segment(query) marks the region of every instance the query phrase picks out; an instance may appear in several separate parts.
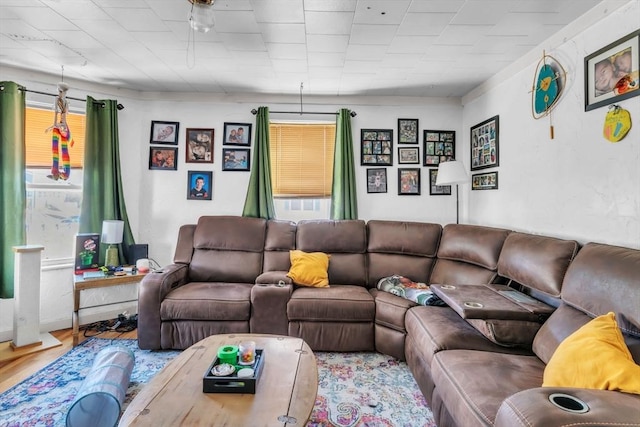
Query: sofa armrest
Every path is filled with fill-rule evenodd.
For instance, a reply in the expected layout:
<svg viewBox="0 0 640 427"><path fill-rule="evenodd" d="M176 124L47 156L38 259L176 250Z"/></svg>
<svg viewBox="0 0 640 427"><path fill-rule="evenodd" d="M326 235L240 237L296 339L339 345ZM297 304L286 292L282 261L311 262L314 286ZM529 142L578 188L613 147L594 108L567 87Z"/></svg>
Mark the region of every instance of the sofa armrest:
<svg viewBox="0 0 640 427"><path fill-rule="evenodd" d="M251 333L264 333L288 336L288 328L287 305L293 290L293 284L282 285L276 284L257 284L252 287L251 294L251 306L250 329Z"/></svg>
<svg viewBox="0 0 640 427"><path fill-rule="evenodd" d="M494 426L499 427L513 427L520 426L533 427L542 426L546 427L588 425L640 426L640 395L611 391L573 388L541 387L519 392L504 400L498 411ZM549 397L555 394L567 395L582 401L588 408L586 412L578 413L559 408L550 401ZM567 407L567 401L574 409L580 406L569 399L561 397L558 403Z"/></svg>
<svg viewBox="0 0 640 427"><path fill-rule="evenodd" d="M171 290L183 285L188 281L188 264L172 264L167 266L146 275L140 284L138 296L138 343L140 348L154 350L161 349L161 327L160 306L162 301Z"/></svg>

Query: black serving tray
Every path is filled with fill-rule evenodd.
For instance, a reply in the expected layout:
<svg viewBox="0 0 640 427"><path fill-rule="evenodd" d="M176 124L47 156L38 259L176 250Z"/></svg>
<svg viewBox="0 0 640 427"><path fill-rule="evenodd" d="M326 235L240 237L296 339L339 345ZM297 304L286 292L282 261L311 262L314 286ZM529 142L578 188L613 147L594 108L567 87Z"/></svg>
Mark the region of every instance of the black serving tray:
<svg viewBox="0 0 640 427"><path fill-rule="evenodd" d="M207 370L203 378L203 393L246 393L255 394L257 385L264 363L264 358L263 349L256 349L256 355L255 362L251 365L236 365L236 370L233 375L225 376L215 376L211 374L211 370L220 363L219 359L215 357L212 363ZM238 368L254 368L254 375L250 377L240 378L237 375Z"/></svg>

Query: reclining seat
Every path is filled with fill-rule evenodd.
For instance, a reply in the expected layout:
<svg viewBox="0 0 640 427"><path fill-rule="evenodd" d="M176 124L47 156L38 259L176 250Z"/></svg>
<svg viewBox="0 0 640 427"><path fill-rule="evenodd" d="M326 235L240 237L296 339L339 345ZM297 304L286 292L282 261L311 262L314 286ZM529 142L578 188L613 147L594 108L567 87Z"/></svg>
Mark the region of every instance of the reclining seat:
<svg viewBox="0 0 640 427"><path fill-rule="evenodd" d="M484 354L471 350L455 350L437 353L432 367L436 390L434 400L445 402L446 418L452 422L442 425L487 425L510 426L584 425L637 425L640 414L640 396L621 392L577 388L568 383L566 387L541 387L546 366L561 342L592 319L613 311L624 340L637 365L640 359L640 251L632 249L588 242L578 253L567 269L561 288L561 304L541 327L533 341L533 355ZM548 398L554 393L563 393L582 400L590 409L584 413L575 413L555 406ZM574 366L584 359L599 355L586 351L574 359ZM483 365L483 370L474 369L462 359ZM464 396L452 389L460 386L464 380ZM595 370L586 377L593 378L599 373ZM492 388L498 377L506 381L497 381L498 387Z"/></svg>
<svg viewBox="0 0 640 427"><path fill-rule="evenodd" d="M428 284L477 285L500 282L504 280L498 275L498 261L504 244L511 231L506 229L472 225L449 224L444 227L438 250L438 257ZM440 350L462 346L491 349L497 346L486 339L449 307L429 306L415 306L408 311L405 317L407 336L405 344L405 354L408 365L421 386L421 391L429 403L434 386L430 375L430 367L433 355ZM516 349L517 353L525 350Z"/></svg>
<svg viewBox="0 0 640 427"><path fill-rule="evenodd" d="M196 225L184 225L180 230L173 264L146 276L141 283L139 294L139 346L143 349L184 349L211 335L234 332L239 333L248 332L251 311L250 294L256 279L262 270L266 225L266 219L229 216L202 216Z"/></svg>
<svg viewBox="0 0 640 427"><path fill-rule="evenodd" d="M434 265L442 231L442 225L436 224L413 222L370 220L367 224L368 240L368 281L369 291L375 299L376 310L375 321L375 341L376 351L404 361L405 329L405 314L408 309L416 305L413 301L377 289L377 284L382 278L400 274L416 282L428 283Z"/></svg>
<svg viewBox="0 0 640 427"><path fill-rule="evenodd" d="M373 298L367 289L366 260L366 231L365 222L360 220L302 220L297 223L296 249L306 252L322 252L330 255L328 273L330 287L321 288L296 286L287 305L287 315L289 322L288 334L305 340L314 351L374 351L374 328L375 306Z"/></svg>

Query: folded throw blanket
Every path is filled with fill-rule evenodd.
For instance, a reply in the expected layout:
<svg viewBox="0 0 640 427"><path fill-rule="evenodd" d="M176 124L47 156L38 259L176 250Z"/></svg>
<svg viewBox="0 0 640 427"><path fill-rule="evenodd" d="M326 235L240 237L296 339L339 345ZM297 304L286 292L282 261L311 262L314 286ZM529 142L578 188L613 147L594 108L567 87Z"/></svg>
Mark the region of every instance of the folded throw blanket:
<svg viewBox="0 0 640 427"><path fill-rule="evenodd" d="M406 277L398 275L392 275L394 276L385 277L379 280L377 284L377 289L409 300L421 305L434 305L441 306L446 305L442 300L429 289L429 286L424 283L414 281Z"/></svg>

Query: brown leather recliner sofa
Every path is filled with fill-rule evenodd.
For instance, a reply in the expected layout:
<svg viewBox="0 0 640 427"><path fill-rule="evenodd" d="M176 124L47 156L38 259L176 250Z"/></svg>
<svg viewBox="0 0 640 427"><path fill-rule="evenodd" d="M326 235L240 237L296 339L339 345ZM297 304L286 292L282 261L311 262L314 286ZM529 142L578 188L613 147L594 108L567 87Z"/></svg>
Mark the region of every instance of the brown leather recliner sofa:
<svg viewBox="0 0 640 427"><path fill-rule="evenodd" d="M578 242L482 226L375 220L306 221L293 222L229 216L204 216L196 224L181 226L173 263L147 275L139 286L139 346L143 349L183 349L212 334L254 332L302 337L316 351L378 351L406 361L441 426L505 426L600 425L611 422L620 425L640 425L640 396L610 391L542 388L542 372L558 344L592 318L613 310L618 316L628 346L636 362L640 361L640 250L590 243L580 250ZM514 287L556 309L547 321L525 327L538 331L531 340L514 345L497 344L486 337L495 328L518 335L522 322L475 325L449 307L423 306L375 288L380 279L396 273L427 284L484 285ZM289 250L329 253L329 288L297 287L286 275L290 267ZM578 397L591 409L579 414L554 406L547 398L555 391Z"/></svg>

